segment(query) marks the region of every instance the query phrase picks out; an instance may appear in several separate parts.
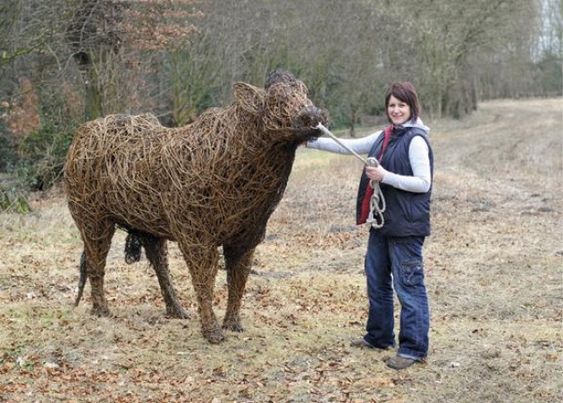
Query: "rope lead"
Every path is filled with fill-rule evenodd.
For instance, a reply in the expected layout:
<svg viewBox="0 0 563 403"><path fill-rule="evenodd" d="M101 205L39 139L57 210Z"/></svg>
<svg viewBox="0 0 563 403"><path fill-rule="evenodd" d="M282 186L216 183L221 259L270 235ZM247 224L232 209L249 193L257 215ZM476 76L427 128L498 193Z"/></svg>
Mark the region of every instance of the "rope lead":
<svg viewBox="0 0 563 403"><path fill-rule="evenodd" d="M370 179L369 185L373 188L373 193L370 200L370 210L366 222L370 224L373 228L377 229L383 227L384 223L384 218L383 214L386 208L386 202L384 196L380 187L379 182ZM367 160L367 165L370 166L377 167L379 163L376 158L370 156Z"/></svg>
<svg viewBox="0 0 563 403"><path fill-rule="evenodd" d="M384 223L384 218L383 214L386 208L386 202L383 194L378 182L371 179L369 183L373 190L373 193L370 200L370 210L366 222L376 229L383 227ZM321 122L314 129L318 129L328 136L358 159L365 165L370 166L377 167L379 163L376 158L372 157L365 159L346 145L337 137L325 127Z"/></svg>

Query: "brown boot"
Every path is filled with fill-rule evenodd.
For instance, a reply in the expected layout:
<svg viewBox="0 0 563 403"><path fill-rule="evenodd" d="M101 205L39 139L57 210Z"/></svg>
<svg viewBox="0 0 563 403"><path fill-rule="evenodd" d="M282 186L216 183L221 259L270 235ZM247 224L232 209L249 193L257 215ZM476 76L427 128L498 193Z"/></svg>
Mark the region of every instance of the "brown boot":
<svg viewBox="0 0 563 403"><path fill-rule="evenodd" d="M374 347L362 338L358 338L351 341L350 344L351 347L362 348L366 348L373 349Z"/></svg>
<svg viewBox="0 0 563 403"><path fill-rule="evenodd" d="M392 347L381 347L375 346L366 341L364 338L359 338L351 341L350 344L351 347L362 348L374 349L379 350L387 350Z"/></svg>
<svg viewBox="0 0 563 403"><path fill-rule="evenodd" d="M389 358L386 363L388 367L398 370L401 370L407 368L417 362L417 360L396 355L396 356Z"/></svg>

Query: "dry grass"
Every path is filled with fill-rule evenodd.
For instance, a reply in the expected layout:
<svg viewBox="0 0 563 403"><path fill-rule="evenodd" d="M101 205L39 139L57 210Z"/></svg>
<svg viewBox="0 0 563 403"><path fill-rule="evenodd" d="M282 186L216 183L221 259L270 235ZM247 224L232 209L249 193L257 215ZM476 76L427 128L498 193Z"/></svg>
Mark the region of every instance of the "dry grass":
<svg viewBox="0 0 563 403"><path fill-rule="evenodd" d="M355 194L361 166L353 159L309 150L300 150L285 197L269 223L267 240L258 248L254 273L249 281L242 311L246 333L231 333L221 346L208 345L200 335L191 283L177 248L171 246L171 271L182 301L194 314L191 320L166 320L157 282L146 261L129 266L122 262L123 234L116 239L108 261L107 293L114 318L90 317L88 297L78 309L72 309L81 245L61 195L56 192L33 202L34 211L31 215L0 214L0 401L305 401L442 401L446 402L503 401L508 402L559 401L563 398L561 376L562 270L562 99L487 102L468 120L434 122L432 137L437 161L433 205L433 234L426 243L427 281L432 310L431 349L428 364L399 372L388 369L382 360L392 353L357 351L348 346L350 338L361 336L367 308L362 264L367 228L353 226ZM221 271L216 284L216 312L222 316L226 305L225 274Z"/></svg>

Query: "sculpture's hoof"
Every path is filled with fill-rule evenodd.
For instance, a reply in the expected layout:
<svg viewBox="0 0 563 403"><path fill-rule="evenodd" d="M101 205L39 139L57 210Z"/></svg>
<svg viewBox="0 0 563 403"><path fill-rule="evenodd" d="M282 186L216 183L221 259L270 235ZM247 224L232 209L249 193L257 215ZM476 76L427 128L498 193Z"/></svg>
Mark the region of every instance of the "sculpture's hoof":
<svg viewBox="0 0 563 403"><path fill-rule="evenodd" d="M106 306L94 306L91 311L91 314L100 317L110 317L111 315L111 313L108 307Z"/></svg>
<svg viewBox="0 0 563 403"><path fill-rule="evenodd" d="M166 317L170 318L179 319L188 319L191 317L189 313L182 308L180 307L174 307L172 308L167 308L166 311Z"/></svg>
<svg viewBox="0 0 563 403"><path fill-rule="evenodd" d="M207 340L209 343L214 344L218 344L225 340L225 336L220 328L215 328L217 329L209 330L203 330L203 335Z"/></svg>
<svg viewBox="0 0 563 403"><path fill-rule="evenodd" d="M232 319L225 319L223 325L222 324L223 329L224 329L236 332L244 332L244 328L240 322L240 320Z"/></svg>

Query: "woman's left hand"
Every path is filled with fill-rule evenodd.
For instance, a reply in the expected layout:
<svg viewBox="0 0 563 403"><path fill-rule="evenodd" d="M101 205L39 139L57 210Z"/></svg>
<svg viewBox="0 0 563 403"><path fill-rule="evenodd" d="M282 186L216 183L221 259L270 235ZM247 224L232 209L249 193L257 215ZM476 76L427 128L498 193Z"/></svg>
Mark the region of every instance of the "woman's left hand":
<svg viewBox="0 0 563 403"><path fill-rule="evenodd" d="M367 166L366 169L366 174L368 178L375 181L380 182L383 180L386 170L380 165L376 167Z"/></svg>

